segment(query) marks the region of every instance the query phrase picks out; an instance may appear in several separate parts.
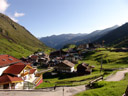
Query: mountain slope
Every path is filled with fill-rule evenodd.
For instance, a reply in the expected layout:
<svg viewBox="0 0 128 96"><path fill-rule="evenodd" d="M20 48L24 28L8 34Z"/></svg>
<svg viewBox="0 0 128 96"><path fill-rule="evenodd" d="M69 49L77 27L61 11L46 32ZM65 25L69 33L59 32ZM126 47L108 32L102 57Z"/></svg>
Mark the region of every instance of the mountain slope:
<svg viewBox="0 0 128 96"><path fill-rule="evenodd" d="M84 37L85 39L75 43L77 44L77 45L86 43L90 43L93 42L107 34L113 30L119 27L120 26L116 25L114 26L113 26L109 28L107 28L103 30L97 30L89 34Z"/></svg>
<svg viewBox="0 0 128 96"><path fill-rule="evenodd" d="M36 38L28 31L25 28L14 22L7 16L2 14L0 14L0 46L1 44L0 49L0 53L3 54L8 54L12 55L16 57L27 56L27 55L32 53L33 52L38 50L39 49L45 49L49 47L46 46Z"/></svg>
<svg viewBox="0 0 128 96"><path fill-rule="evenodd" d="M128 46L128 41L127 43L128 39L128 23L127 23L123 25L114 30L113 30L107 34L95 41L95 42L99 42L100 43L104 40L106 45L110 46L119 47L128 47L127 44Z"/></svg>
<svg viewBox="0 0 128 96"><path fill-rule="evenodd" d="M46 44L47 46L57 49L63 48L62 47L70 42L70 40L76 37L82 36L83 35L87 35L85 34L63 34L59 35L54 35L46 37L43 37L39 39Z"/></svg>

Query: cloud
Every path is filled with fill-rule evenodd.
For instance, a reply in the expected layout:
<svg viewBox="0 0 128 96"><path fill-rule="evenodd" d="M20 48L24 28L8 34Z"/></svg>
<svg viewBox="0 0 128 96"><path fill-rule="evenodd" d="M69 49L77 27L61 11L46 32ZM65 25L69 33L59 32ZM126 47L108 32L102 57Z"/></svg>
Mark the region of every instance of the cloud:
<svg viewBox="0 0 128 96"><path fill-rule="evenodd" d="M20 17L24 16L26 14L22 13L15 12L13 16L9 16L13 21L18 22L17 18Z"/></svg>
<svg viewBox="0 0 128 96"><path fill-rule="evenodd" d="M20 13L16 12L12 15L10 15L6 13L5 13L8 8L10 5L7 1L8 0L0 0L0 13L3 13L9 16L13 21L18 22L17 17L21 17L25 15L24 13Z"/></svg>
<svg viewBox="0 0 128 96"><path fill-rule="evenodd" d="M8 2L6 1L8 0L0 0L0 11L1 13L5 13L6 10L9 6Z"/></svg>
<svg viewBox="0 0 128 96"><path fill-rule="evenodd" d="M8 0L0 0L0 13L5 13L5 12L8 8L10 5L7 1ZM9 14L5 14L8 15L13 21L17 22L19 21L15 18L13 17L15 16L10 16Z"/></svg>
<svg viewBox="0 0 128 96"><path fill-rule="evenodd" d="M22 13L15 12L14 17L21 17L25 15L26 14Z"/></svg>
<svg viewBox="0 0 128 96"><path fill-rule="evenodd" d="M25 15L26 14L22 13L15 12L13 16L9 16L13 21L18 22L17 17L21 17Z"/></svg>

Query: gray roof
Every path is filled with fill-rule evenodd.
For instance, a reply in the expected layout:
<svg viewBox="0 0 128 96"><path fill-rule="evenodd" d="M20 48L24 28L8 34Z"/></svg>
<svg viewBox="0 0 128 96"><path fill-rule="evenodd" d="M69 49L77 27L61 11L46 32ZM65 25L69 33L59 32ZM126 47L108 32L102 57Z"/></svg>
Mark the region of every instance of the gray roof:
<svg viewBox="0 0 128 96"><path fill-rule="evenodd" d="M61 62L69 66L70 67L74 67L75 65L71 62L67 60L65 60Z"/></svg>

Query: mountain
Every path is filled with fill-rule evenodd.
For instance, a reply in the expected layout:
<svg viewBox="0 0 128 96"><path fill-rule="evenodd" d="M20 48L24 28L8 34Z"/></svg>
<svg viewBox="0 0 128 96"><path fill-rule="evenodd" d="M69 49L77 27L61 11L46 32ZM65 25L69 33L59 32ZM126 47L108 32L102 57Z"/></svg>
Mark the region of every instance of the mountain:
<svg viewBox="0 0 128 96"><path fill-rule="evenodd" d="M33 52L39 50L46 50L48 47L41 42L35 37L27 30L22 26L13 21L7 16L3 14L0 13L0 54L7 54L20 58L18 57L30 55Z"/></svg>
<svg viewBox="0 0 128 96"><path fill-rule="evenodd" d="M61 48L65 45L70 43L71 42L72 44L71 40L76 37L88 35L86 34L63 34L59 35L51 35L53 36L43 37L39 39L46 44L48 46L56 49L60 49Z"/></svg>
<svg viewBox="0 0 128 96"><path fill-rule="evenodd" d="M54 35L47 37L40 38L40 40L46 44L47 46L57 49L59 49L66 45L70 44L81 45L79 44L89 43L93 42L105 35L115 29L119 27L120 26L114 25L116 26L113 26L109 28L107 28L103 30L97 30L89 34L66 34L58 35Z"/></svg>
<svg viewBox="0 0 128 96"><path fill-rule="evenodd" d="M84 44L85 43L89 43L93 42L102 37L109 33L113 30L119 27L120 26L117 25L113 26L109 28L107 28L103 30L97 30L89 34L84 37L84 40L82 40L78 42L76 42L76 45Z"/></svg>
<svg viewBox="0 0 128 96"><path fill-rule="evenodd" d="M99 42L100 44L103 40L106 42L104 42L107 46L120 47L128 47L128 23L126 23L121 26L113 30L100 38L95 41L95 42Z"/></svg>

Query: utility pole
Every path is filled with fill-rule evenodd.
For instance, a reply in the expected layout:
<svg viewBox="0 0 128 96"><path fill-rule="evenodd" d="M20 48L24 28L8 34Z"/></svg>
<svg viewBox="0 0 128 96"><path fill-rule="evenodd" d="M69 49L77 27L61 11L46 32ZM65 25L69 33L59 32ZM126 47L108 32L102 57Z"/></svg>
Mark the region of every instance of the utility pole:
<svg viewBox="0 0 128 96"><path fill-rule="evenodd" d="M62 56L61 52L61 48L59 51L60 51L60 58Z"/></svg>
<svg viewBox="0 0 128 96"><path fill-rule="evenodd" d="M103 56L101 56L101 63L100 74L102 71L102 66L103 60Z"/></svg>
<svg viewBox="0 0 128 96"><path fill-rule="evenodd" d="M104 47L104 45L105 41L103 39L102 43L102 47Z"/></svg>
<svg viewBox="0 0 128 96"><path fill-rule="evenodd" d="M63 88L63 96L64 96L64 86Z"/></svg>

